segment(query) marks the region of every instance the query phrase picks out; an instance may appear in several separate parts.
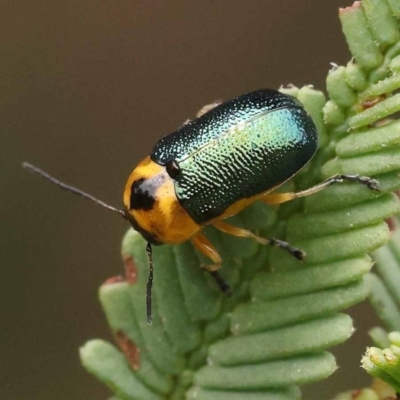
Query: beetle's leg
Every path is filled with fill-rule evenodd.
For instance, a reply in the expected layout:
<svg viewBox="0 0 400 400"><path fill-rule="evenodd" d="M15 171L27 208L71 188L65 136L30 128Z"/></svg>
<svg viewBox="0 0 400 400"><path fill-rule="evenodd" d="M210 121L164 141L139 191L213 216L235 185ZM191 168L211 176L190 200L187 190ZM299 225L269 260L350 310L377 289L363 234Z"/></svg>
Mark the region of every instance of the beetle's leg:
<svg viewBox="0 0 400 400"><path fill-rule="evenodd" d="M372 190L379 191L378 186L378 182L370 177L355 175L336 175L308 189L299 192L277 193L269 193L264 196L260 200L268 204L280 204L292 200L296 198L308 196L318 192L324 189L333 184L337 183L341 183L347 181L357 182L362 184L366 186Z"/></svg>
<svg viewBox="0 0 400 400"><path fill-rule="evenodd" d="M206 105L201 108L196 114L196 118L198 118L210 111L214 108L221 104L223 102L219 101L215 101L215 102Z"/></svg>
<svg viewBox="0 0 400 400"><path fill-rule="evenodd" d="M201 108L196 114L196 118L198 118L205 114L214 108L222 103L221 101L216 101L214 102L206 105ZM189 119L187 119L183 122L182 127L185 126L191 122L191 120Z"/></svg>
<svg viewBox="0 0 400 400"><path fill-rule="evenodd" d="M205 236L203 233L199 232L191 239L193 245L203 254L212 260L213 265L204 265L204 267L213 277L220 288L225 294L230 295L231 293L231 289L229 285L225 281L217 271L221 267L222 261L220 255L212 244Z"/></svg>
<svg viewBox="0 0 400 400"><path fill-rule="evenodd" d="M232 295L232 290L230 286L219 273L217 270L213 270L215 271L209 271L210 275L214 278L218 286L223 293L228 296L228 297Z"/></svg>
<svg viewBox="0 0 400 400"><path fill-rule="evenodd" d="M206 269L210 271L214 271L221 268L222 261L219 254L213 245L206 237L203 233L199 232L191 239L193 245L203 254L207 257L211 259L214 264L205 266Z"/></svg>
<svg viewBox="0 0 400 400"><path fill-rule="evenodd" d="M187 119L183 122L182 127L185 126L191 122L191 120L189 119Z"/></svg>
<svg viewBox="0 0 400 400"><path fill-rule="evenodd" d="M305 253L301 250L297 248L293 247L288 243L274 238L265 238L258 236L247 230L233 226L227 223L222 221L218 221L213 224L216 228L224 232L233 236L240 237L244 237L252 239L256 241L261 244L274 246L279 247L287 251L296 258L300 260L305 260Z"/></svg>

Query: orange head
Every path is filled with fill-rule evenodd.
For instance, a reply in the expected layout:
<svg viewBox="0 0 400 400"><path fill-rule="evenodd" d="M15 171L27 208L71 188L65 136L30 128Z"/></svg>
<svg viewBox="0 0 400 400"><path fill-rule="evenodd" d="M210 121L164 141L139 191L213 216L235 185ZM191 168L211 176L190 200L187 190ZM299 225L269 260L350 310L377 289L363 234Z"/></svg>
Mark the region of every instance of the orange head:
<svg viewBox="0 0 400 400"><path fill-rule="evenodd" d="M200 226L196 224L180 204L175 193L173 174L178 172L177 166L173 163L167 166L160 165L151 160L150 157L146 157L133 171L129 177L125 186L123 199L125 208L125 215L131 221L133 228L139 232L149 242L154 244L171 243L181 243L189 239L200 230Z"/></svg>

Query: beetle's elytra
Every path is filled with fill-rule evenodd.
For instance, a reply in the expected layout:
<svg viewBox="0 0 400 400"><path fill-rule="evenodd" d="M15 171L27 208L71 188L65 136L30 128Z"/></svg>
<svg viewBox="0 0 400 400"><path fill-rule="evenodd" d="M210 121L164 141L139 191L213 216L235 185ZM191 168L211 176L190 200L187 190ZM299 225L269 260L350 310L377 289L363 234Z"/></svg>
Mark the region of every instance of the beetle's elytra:
<svg viewBox="0 0 400 400"><path fill-rule="evenodd" d="M126 183L123 197L124 211L111 207L90 195L57 180L32 165L25 163L25 167L45 177L65 189L88 198L124 216L148 243L147 250L149 257L150 271L147 295L147 317L151 323L151 285L153 276L151 244L177 244L190 240L197 249L213 262L208 268L223 290L228 291L229 287L215 271L221 266L222 260L215 248L202 232L204 225L212 225L218 229L233 236L248 237L261 243L281 247L300 259L304 259L304 253L285 242L274 238L267 239L255 235L250 231L233 226L223 221L258 200L268 204L279 204L314 193L334 183L346 180L357 181L377 191L377 182L371 178L354 175L337 175L307 190L295 193L274 193L274 190L302 169L312 158L318 148L318 134L314 123L297 99L274 90L264 89L246 94L224 103L207 106L198 113L197 118L186 123L175 132L161 139L146 158L133 170Z"/></svg>
<svg viewBox="0 0 400 400"><path fill-rule="evenodd" d="M153 244L184 242L199 234L195 241L199 249L205 253L205 246L210 247L200 232L203 225L215 223L237 213L256 200L265 198L266 194L286 181L308 163L316 151L318 143L317 132L313 121L296 99L273 90L264 89L244 95L217 106L159 141L149 156L136 167L127 181L124 194L124 205L134 226Z"/></svg>

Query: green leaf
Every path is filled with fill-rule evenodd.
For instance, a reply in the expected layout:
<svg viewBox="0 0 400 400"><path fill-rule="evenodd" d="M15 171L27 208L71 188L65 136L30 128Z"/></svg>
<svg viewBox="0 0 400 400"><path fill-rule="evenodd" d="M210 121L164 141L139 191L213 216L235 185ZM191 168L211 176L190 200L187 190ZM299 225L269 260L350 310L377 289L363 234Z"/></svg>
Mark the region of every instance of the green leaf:
<svg viewBox="0 0 400 400"><path fill-rule="evenodd" d="M355 400L353 399L360 400L379 400L381 399L375 391L369 388L365 388L360 390L355 391L353 390L349 392L343 393L335 397L334 400Z"/></svg>
<svg viewBox="0 0 400 400"><path fill-rule="evenodd" d="M349 125L351 129L357 129L374 123L399 111L400 111L400 94L396 94L376 104L374 107L368 108L365 111L361 112L349 119Z"/></svg>
<svg viewBox="0 0 400 400"><path fill-rule="evenodd" d="M300 392L296 386L293 386L286 389L273 389L258 391L239 391L241 392L202 389L199 387L195 387L188 391L187 398L189 400L244 400L242 399L251 400L287 400L300 399Z"/></svg>
<svg viewBox="0 0 400 400"><path fill-rule="evenodd" d="M371 284L371 291L369 297L370 302L374 307L377 313L386 325L389 330L400 330L400 311L398 306L391 296L381 279L375 274L371 274L369 277Z"/></svg>
<svg viewBox="0 0 400 400"><path fill-rule="evenodd" d="M266 331L253 334L237 336L231 336L216 343L210 346L209 353L209 363L224 366L230 366L253 363L295 356L326 349L347 339L353 333L352 320L348 315L338 314L332 316L313 320L284 327L278 330Z"/></svg>
<svg viewBox="0 0 400 400"><path fill-rule="evenodd" d="M383 350L375 347L369 348L362 360L362 366L373 376L383 380L388 383L398 392L400 392L400 343L393 340L393 336L399 336L400 332L395 332L388 336L392 343L390 347Z"/></svg>
<svg viewBox="0 0 400 400"><path fill-rule="evenodd" d="M346 308L363 300L367 295L369 291L369 285L363 280L358 280L353 283L324 290L298 295L267 301L257 301L244 304L236 308L230 316L232 333L236 335L240 335L260 332L285 326L309 320L336 312ZM373 265L367 258L365 261L366 269ZM290 286L278 279L276 281L286 288ZM320 274L325 275L323 271L314 268L310 269ZM346 265L340 267L347 273ZM328 268L335 269L336 264ZM339 275L339 271L333 271ZM329 276L329 270L325 276ZM280 330L271 332L282 332ZM335 281L329 281L330 284Z"/></svg>
<svg viewBox="0 0 400 400"><path fill-rule="evenodd" d="M390 342L388 334L383 328L379 327L374 327L368 332L373 341L377 347L382 348L388 347L390 346Z"/></svg>
<svg viewBox="0 0 400 400"><path fill-rule="evenodd" d="M195 382L198 385L205 388L224 389L254 390L264 388L283 387L295 384L303 384L308 383L322 379L330 375L336 368L335 358L329 353L325 352L319 352L290 359L255 364L247 366L224 367L218 366L207 366L200 369L196 375Z"/></svg>
<svg viewBox="0 0 400 400"><path fill-rule="evenodd" d="M340 10L339 16L341 21L342 27L344 33L349 47L352 54L359 65L367 70L378 67L382 61L383 57L379 50L374 37L369 29L367 19L361 2L356 2L353 6Z"/></svg>
<svg viewBox="0 0 400 400"><path fill-rule="evenodd" d="M385 325L387 329L395 331L389 334L381 328L373 328L369 333L373 340L380 348L373 347L368 349L362 360L362 365L369 374L386 382L390 385L398 392L400 391L400 332L395 332L400 330L400 297L399 293L400 275L400 230L398 229L393 233L388 245L374 252L374 257L377 261L377 269L379 276L375 274L370 274L368 278L371 284L371 291L369 297L370 302ZM398 225L398 220L392 219L392 224Z"/></svg>
<svg viewBox="0 0 400 400"><path fill-rule="evenodd" d="M160 397L150 390L140 381L129 367L127 360L111 345L99 339L95 339L88 342L80 349L80 353L82 364L94 375L105 383L115 392L117 396L123 400L156 400Z"/></svg>

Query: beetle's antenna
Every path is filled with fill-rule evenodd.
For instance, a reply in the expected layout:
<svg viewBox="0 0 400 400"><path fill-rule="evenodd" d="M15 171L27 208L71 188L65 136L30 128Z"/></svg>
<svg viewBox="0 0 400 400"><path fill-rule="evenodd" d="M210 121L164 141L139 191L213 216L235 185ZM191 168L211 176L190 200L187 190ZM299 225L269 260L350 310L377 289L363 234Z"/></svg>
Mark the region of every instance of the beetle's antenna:
<svg viewBox="0 0 400 400"><path fill-rule="evenodd" d="M153 265L152 248L151 243L147 243L146 250L148 256L149 262L149 274L147 286L146 296L147 320L150 325L152 324L152 294L153 272Z"/></svg>
<svg viewBox="0 0 400 400"><path fill-rule="evenodd" d="M112 211L116 212L120 214L126 219L124 211L111 206L89 194L77 188L64 183L35 166L27 162L23 162L22 167L48 180L59 187L69 192L91 200L96 203Z"/></svg>

